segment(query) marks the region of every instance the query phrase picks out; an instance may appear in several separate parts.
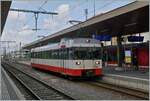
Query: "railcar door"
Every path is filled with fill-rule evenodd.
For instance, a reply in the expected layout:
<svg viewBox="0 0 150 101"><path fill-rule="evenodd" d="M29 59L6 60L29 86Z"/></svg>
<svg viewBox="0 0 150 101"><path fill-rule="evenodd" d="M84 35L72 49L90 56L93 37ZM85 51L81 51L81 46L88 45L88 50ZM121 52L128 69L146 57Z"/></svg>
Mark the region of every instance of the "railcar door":
<svg viewBox="0 0 150 101"><path fill-rule="evenodd" d="M63 73L65 76L67 72L66 71L67 67L68 69L68 55L67 48L63 49Z"/></svg>
<svg viewBox="0 0 150 101"><path fill-rule="evenodd" d="M64 49L60 49L60 65L61 71L59 71L63 74L64 74L64 70L65 68L64 63L64 59L65 55L64 52L65 54Z"/></svg>

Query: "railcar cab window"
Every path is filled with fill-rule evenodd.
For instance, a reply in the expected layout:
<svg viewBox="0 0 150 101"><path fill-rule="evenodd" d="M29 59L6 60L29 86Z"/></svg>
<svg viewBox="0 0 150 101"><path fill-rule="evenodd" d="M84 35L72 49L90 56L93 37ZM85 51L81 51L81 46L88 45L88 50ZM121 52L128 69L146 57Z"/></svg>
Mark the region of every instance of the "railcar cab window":
<svg viewBox="0 0 150 101"><path fill-rule="evenodd" d="M73 59L76 59L74 60L79 59L100 59L101 58L100 53L100 48L96 47L86 47L88 48L84 47L75 47L77 48L73 48L73 52L74 50L73 55Z"/></svg>

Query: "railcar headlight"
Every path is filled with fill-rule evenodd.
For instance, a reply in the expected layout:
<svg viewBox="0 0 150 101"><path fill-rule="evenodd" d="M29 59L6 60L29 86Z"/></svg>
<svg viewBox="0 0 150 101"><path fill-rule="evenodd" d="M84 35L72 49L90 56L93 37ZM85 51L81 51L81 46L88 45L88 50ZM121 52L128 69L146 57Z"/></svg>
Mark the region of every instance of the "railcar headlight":
<svg viewBox="0 0 150 101"><path fill-rule="evenodd" d="M96 61L95 64L100 64L100 61Z"/></svg>
<svg viewBox="0 0 150 101"><path fill-rule="evenodd" d="M76 65L80 65L81 63L82 62L78 61L77 60Z"/></svg>
<svg viewBox="0 0 150 101"><path fill-rule="evenodd" d="M88 39L85 41L88 43L90 43L90 40Z"/></svg>

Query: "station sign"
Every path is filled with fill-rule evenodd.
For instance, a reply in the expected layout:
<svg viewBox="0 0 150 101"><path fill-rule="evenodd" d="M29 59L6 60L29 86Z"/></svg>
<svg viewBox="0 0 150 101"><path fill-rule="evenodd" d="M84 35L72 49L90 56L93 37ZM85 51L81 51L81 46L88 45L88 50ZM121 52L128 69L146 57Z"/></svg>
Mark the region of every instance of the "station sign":
<svg viewBox="0 0 150 101"><path fill-rule="evenodd" d="M129 42L143 42L144 38L144 36L129 36L127 37Z"/></svg>
<svg viewBox="0 0 150 101"><path fill-rule="evenodd" d="M97 35L93 34L93 38L98 40L101 41L110 41L111 40L111 36L109 35L105 35L107 34L103 35L105 34Z"/></svg>

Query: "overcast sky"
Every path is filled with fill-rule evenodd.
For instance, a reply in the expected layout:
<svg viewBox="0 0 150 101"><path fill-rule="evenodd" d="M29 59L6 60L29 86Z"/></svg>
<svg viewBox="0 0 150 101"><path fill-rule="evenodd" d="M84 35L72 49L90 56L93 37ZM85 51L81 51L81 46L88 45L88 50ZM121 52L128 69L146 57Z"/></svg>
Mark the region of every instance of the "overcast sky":
<svg viewBox="0 0 150 101"><path fill-rule="evenodd" d="M16 43L10 44L10 49L17 49L19 46L20 41L22 44L23 45L34 41L40 38L36 36L42 35L46 36L52 34L70 26L73 26L67 22L70 20L77 20L84 21L85 19L85 14L84 9L88 9L88 18L92 17L94 14L94 0L40 0L25 0L13 0L11 6L11 8L23 9L34 10L49 11L58 13L58 15L52 17L51 15L46 15L40 14L38 20L38 28L42 30L34 31L29 29L31 29L35 28L35 22L34 15L31 13L27 13L19 12L21 13L11 11L9 12L5 26L3 33L1 37L1 40L9 41L11 40L16 41ZM135 1L136 0L95 0L95 7L96 15L98 14L107 12L111 10ZM4 45L0 47L2 47L6 46L6 44L2 44ZM42 9L39 8L42 6Z"/></svg>

